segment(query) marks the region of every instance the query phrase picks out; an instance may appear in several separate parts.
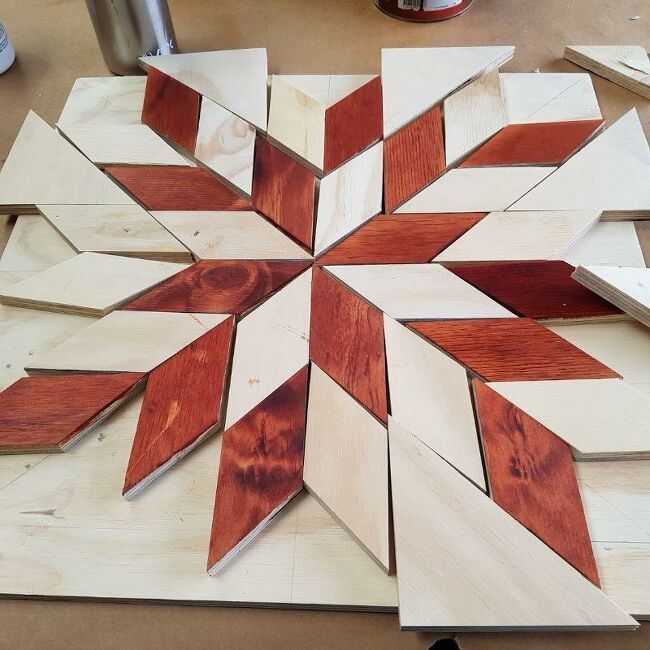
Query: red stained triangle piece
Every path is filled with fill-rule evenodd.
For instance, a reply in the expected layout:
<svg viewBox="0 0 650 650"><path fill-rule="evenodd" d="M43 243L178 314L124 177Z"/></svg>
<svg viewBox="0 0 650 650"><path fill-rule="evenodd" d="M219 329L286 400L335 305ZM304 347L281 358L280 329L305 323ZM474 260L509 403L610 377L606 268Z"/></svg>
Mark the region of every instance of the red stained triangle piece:
<svg viewBox="0 0 650 650"><path fill-rule="evenodd" d="M253 207L275 223L298 242L312 250L314 210L315 176L313 172L264 139L258 136L256 142L252 195L251 199Z"/></svg>
<svg viewBox="0 0 650 650"><path fill-rule="evenodd" d="M434 257L483 218L486 213L461 213L457 214L421 214L379 215L373 218L352 234L317 259L319 265L353 264L428 263Z"/></svg>
<svg viewBox="0 0 650 650"><path fill-rule="evenodd" d="M434 107L385 140L384 145L384 196L386 212L391 213L400 205L428 185L444 172L446 164L442 119L442 112L440 106Z"/></svg>
<svg viewBox="0 0 650 650"><path fill-rule="evenodd" d="M274 515L302 488L308 371L305 366L230 428L223 435L208 561L208 571L215 574L246 544L267 525Z"/></svg>
<svg viewBox="0 0 650 650"><path fill-rule="evenodd" d="M461 167L506 166L525 165L560 165L586 143L604 124L604 120L589 120L585 121L555 122L528 124L515 124L506 126L462 163Z"/></svg>
<svg viewBox="0 0 650 650"><path fill-rule="evenodd" d="M230 317L183 349L151 372L148 382L126 473L123 492L128 498L138 492L149 482L187 453L218 427L222 420L224 389L234 325L234 317Z"/></svg>
<svg viewBox="0 0 650 650"><path fill-rule="evenodd" d="M142 122L161 135L191 152L195 150L198 127L200 100L200 94L175 79L153 68L149 68L141 118Z"/></svg>
<svg viewBox="0 0 650 650"><path fill-rule="evenodd" d="M313 269L310 337L310 359L364 406L383 422L387 422L387 400L386 365L384 347L383 317L380 310L366 302L325 271L317 267Z"/></svg>
<svg viewBox="0 0 650 650"><path fill-rule="evenodd" d="M0 393L0 453L49 453L65 450L97 424L107 417L138 390L146 375L142 373L89 373L77 374L65 373L34 376L19 379Z"/></svg>
<svg viewBox="0 0 650 650"><path fill-rule="evenodd" d="M599 578L576 476L570 447L552 432L481 382L475 380L474 387L479 421L492 499L502 508L545 543L594 584L600 586Z"/></svg>
<svg viewBox="0 0 650 650"><path fill-rule="evenodd" d="M149 210L208 211L228 211L251 210L250 202L237 194L206 169L180 166L153 166L122 166L106 167L105 171Z"/></svg>

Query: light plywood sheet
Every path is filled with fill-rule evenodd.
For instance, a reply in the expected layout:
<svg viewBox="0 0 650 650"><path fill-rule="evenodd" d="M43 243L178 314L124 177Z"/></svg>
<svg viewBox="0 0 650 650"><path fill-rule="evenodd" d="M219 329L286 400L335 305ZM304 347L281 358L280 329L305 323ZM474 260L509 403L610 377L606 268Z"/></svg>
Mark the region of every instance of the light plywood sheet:
<svg viewBox="0 0 650 650"><path fill-rule="evenodd" d="M65 136L72 143L88 158L97 165L161 165L194 166L147 126L140 124L110 124L96 123L76 125L58 123L57 127Z"/></svg>
<svg viewBox="0 0 650 650"><path fill-rule="evenodd" d="M446 99L444 103L445 142L446 164L449 166L477 147L507 124L506 108L502 95L498 70L493 70L477 79Z"/></svg>
<svg viewBox="0 0 650 650"><path fill-rule="evenodd" d="M65 370L108 372L148 372L227 318L225 314L175 313L132 311L116 311L94 322L82 331L50 349L26 359L26 368L31 373Z"/></svg>
<svg viewBox="0 0 650 650"><path fill-rule="evenodd" d="M108 76L79 78L75 81L58 121L59 125L86 125L90 124L121 125L139 125L144 98L146 77L142 76Z"/></svg>
<svg viewBox="0 0 650 650"><path fill-rule="evenodd" d="M399 320L516 317L511 312L445 268L437 264L392 264L388 265L359 265L326 267L330 272L391 317Z"/></svg>
<svg viewBox="0 0 650 650"><path fill-rule="evenodd" d="M315 237L315 253L320 253L382 210L383 152L383 143L380 142L344 164L321 180L318 201Z"/></svg>
<svg viewBox="0 0 650 650"><path fill-rule="evenodd" d="M402 425L409 428L422 442L441 456L482 489L485 489L485 481L467 374L464 368L418 335L385 315L384 319L389 390L393 417Z"/></svg>
<svg viewBox="0 0 650 650"><path fill-rule="evenodd" d="M140 206L61 205L37 206L45 218L70 244L78 252L91 252L113 254L148 259L181 262L192 262L191 253L157 221ZM28 220L33 217L20 217Z"/></svg>
<svg viewBox="0 0 650 650"><path fill-rule="evenodd" d="M514 124L592 120L601 118L601 113L590 75L583 73L502 73L500 77L509 123Z"/></svg>
<svg viewBox="0 0 650 650"><path fill-rule="evenodd" d="M307 252L258 214L252 211L237 211L233 212L217 211L153 211L153 216L191 251L197 259L230 259L291 260L312 259Z"/></svg>
<svg viewBox="0 0 650 650"><path fill-rule="evenodd" d="M409 431L392 419L389 423L391 475L393 498L400 622L403 630L545 630L633 628L637 623L592 584L467 480Z"/></svg>
<svg viewBox="0 0 650 650"><path fill-rule="evenodd" d="M236 335L225 424L226 429L230 427L308 363L309 344L311 268L284 287L238 323Z"/></svg>
<svg viewBox="0 0 650 650"><path fill-rule="evenodd" d="M331 75L309 74L307 75L278 75L282 80L290 84L305 94L311 97L328 109L372 80L377 75Z"/></svg>
<svg viewBox="0 0 650 650"><path fill-rule="evenodd" d="M648 414L650 410L650 394L638 390L619 379L585 379L577 380L507 382L489 383L490 387L563 439L574 449L574 455L578 460L603 459L639 459L650 458L650 437L648 427Z"/></svg>
<svg viewBox="0 0 650 650"><path fill-rule="evenodd" d="M264 48L247 49L151 56L140 57L145 68L152 67L168 75L205 96L264 131L267 127L267 55Z"/></svg>
<svg viewBox="0 0 650 650"><path fill-rule="evenodd" d="M186 265L93 253L83 253L2 290L0 303L30 308L92 316L102 316L184 269Z"/></svg>
<svg viewBox="0 0 650 650"><path fill-rule="evenodd" d="M514 47L505 46L487 47L396 48L382 49L382 72L384 136L388 136L442 100L448 95L472 79L499 67L514 55Z"/></svg>
<svg viewBox="0 0 650 650"><path fill-rule="evenodd" d="M620 221L599 222L582 237L561 254L560 258L576 267L580 265L605 265L637 267L646 267L642 249L634 222Z"/></svg>
<svg viewBox="0 0 650 650"><path fill-rule="evenodd" d="M389 493L388 444L386 428L352 397L316 365L311 366L303 479L306 487L334 516L387 572L390 566Z"/></svg>
<svg viewBox="0 0 650 650"><path fill-rule="evenodd" d="M492 212L433 259L440 262L545 260L559 259L564 251L583 236L598 220L600 212L591 211L536 212Z"/></svg>
<svg viewBox="0 0 650 650"><path fill-rule="evenodd" d="M397 209L396 213L482 212L503 211L541 182L554 171L556 167L519 167L493 167L452 169ZM552 208L528 208L530 209L550 209ZM523 210L527 208L517 208Z"/></svg>
<svg viewBox="0 0 650 650"><path fill-rule="evenodd" d="M636 111L634 108L580 150L554 173L512 206L511 210L600 210L613 217L621 218L639 216L650 216L650 150Z"/></svg>
<svg viewBox="0 0 650 650"><path fill-rule="evenodd" d="M33 212L35 204L134 204L133 200L60 135L31 110L24 122L7 159L0 171L0 206L10 212Z"/></svg>
<svg viewBox="0 0 650 650"><path fill-rule="evenodd" d="M208 98L202 98L195 152L195 157L230 183L243 191L249 197L252 190L252 184L255 144L255 129L252 125Z"/></svg>

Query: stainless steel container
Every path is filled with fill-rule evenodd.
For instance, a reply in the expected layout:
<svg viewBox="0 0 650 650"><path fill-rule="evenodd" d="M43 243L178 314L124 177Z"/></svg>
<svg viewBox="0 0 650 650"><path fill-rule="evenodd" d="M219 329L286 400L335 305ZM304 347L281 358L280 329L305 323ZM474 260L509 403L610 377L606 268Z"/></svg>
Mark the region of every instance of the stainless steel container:
<svg viewBox="0 0 650 650"><path fill-rule="evenodd" d="M136 74L141 71L138 64L138 57L149 54L169 54L178 52L175 35L168 6L166 0L86 0L86 2L105 62L110 70L118 75Z"/></svg>

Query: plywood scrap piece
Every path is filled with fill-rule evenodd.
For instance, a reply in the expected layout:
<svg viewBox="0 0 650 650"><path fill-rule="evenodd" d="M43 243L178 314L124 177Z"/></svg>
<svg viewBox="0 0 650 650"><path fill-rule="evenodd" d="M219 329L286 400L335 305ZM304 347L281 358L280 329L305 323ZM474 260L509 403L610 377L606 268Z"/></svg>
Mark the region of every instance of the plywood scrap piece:
<svg viewBox="0 0 650 650"><path fill-rule="evenodd" d="M107 167L106 172L119 183L149 210L163 210L167 211L180 210L250 210L250 202L233 191L207 169L175 166L134 166L132 167Z"/></svg>
<svg viewBox="0 0 650 650"><path fill-rule="evenodd" d="M594 584L600 586L599 579L577 481L570 447L561 439L481 382L476 380L473 384L478 419L492 499L507 512L556 552Z"/></svg>
<svg viewBox="0 0 650 650"><path fill-rule="evenodd" d="M154 211L153 216L191 251L199 259L311 260L311 255L301 247L257 213L252 211Z"/></svg>
<svg viewBox="0 0 650 650"><path fill-rule="evenodd" d="M594 226L599 219L600 213L594 210L585 211L525 212L493 212L435 257L433 261L446 262L493 261L543 260L557 259L572 245Z"/></svg>
<svg viewBox="0 0 650 650"><path fill-rule="evenodd" d="M207 568L211 575L216 574L262 531L280 511L302 488L307 398L308 370L306 365L281 385L224 433L221 452Z"/></svg>
<svg viewBox="0 0 650 650"><path fill-rule="evenodd" d="M532 319L518 318L492 319L412 322L410 326L485 380L494 382L505 381L616 378L621 377L617 373Z"/></svg>
<svg viewBox="0 0 650 650"><path fill-rule="evenodd" d="M519 165L559 165L564 162L596 134L605 125L603 120L549 122L508 125L472 154L462 163L461 167L473 167Z"/></svg>
<svg viewBox="0 0 650 650"><path fill-rule="evenodd" d="M115 309L137 295L184 269L185 265L125 257L92 253L83 253L2 290L0 300L4 304L30 308L92 316L102 316Z"/></svg>
<svg viewBox="0 0 650 650"><path fill-rule="evenodd" d="M307 488L342 524L381 567L387 572L390 568L389 493L388 442L386 429L324 372L313 363L311 367L305 447L304 482Z"/></svg>
<svg viewBox="0 0 650 650"><path fill-rule="evenodd" d="M598 295L612 303L643 324L650 327L650 269L645 268L595 265L579 266L572 275L573 278Z"/></svg>
<svg viewBox="0 0 650 650"><path fill-rule="evenodd" d="M505 210L554 171L555 167L531 167L462 168L450 170L397 209L396 213L451 212L485 212Z"/></svg>
<svg viewBox="0 0 650 650"><path fill-rule="evenodd" d="M380 142L323 178L320 184L315 235L315 253L322 252L373 216L381 212L382 202L382 182L383 148Z"/></svg>
<svg viewBox="0 0 650 650"><path fill-rule="evenodd" d="M386 213L393 212L397 207L436 179L445 170L445 148L443 132L441 108L438 104L384 141L384 196Z"/></svg>
<svg viewBox="0 0 650 650"><path fill-rule="evenodd" d="M644 97L650 100L650 60L645 49L639 46L617 45L596 46L592 45L574 45L565 47L564 58L588 70Z"/></svg>
<svg viewBox="0 0 650 650"><path fill-rule="evenodd" d="M388 136L442 100L455 90L474 78L499 67L513 56L515 47L507 46L491 47L392 48L382 49L382 71L384 136Z"/></svg>
<svg viewBox="0 0 650 650"><path fill-rule="evenodd" d="M247 311L292 280L309 266L308 262L286 261L282 262L253 260L201 260L145 293L126 305L123 309L142 311L219 313L240 314Z"/></svg>
<svg viewBox="0 0 650 650"><path fill-rule="evenodd" d="M620 310L579 284L571 276L574 270L573 266L561 261L526 261L524 262L512 262L459 265L449 266L450 270L485 294L519 315L540 320L563 319L582 319L621 316Z"/></svg>
<svg viewBox="0 0 650 650"><path fill-rule="evenodd" d="M205 96L264 131L267 125L267 62L266 49L262 48L247 49L151 56L140 57L140 61L149 74L155 69L181 82L201 95Z"/></svg>
<svg viewBox="0 0 650 650"><path fill-rule="evenodd" d="M646 267L650 267L650 223L646 221L637 221L634 225L642 252Z"/></svg>
<svg viewBox="0 0 650 650"><path fill-rule="evenodd" d="M322 265L396 263L426 263L476 224L484 217L486 213L436 214L425 214L398 215L386 214L377 215L338 244L317 258L317 263Z"/></svg>
<svg viewBox="0 0 650 650"><path fill-rule="evenodd" d="M145 374L137 373L68 374L56 376L27 377L19 379L0 393L0 454L17 453L49 453L66 451L92 429L103 421L144 386Z"/></svg>
<svg viewBox="0 0 650 650"><path fill-rule="evenodd" d="M31 357L26 369L31 373L38 373L67 370L97 372L149 372L177 352L226 319L228 315L219 314L142 312L128 311L115 311L90 325L85 329L49 350Z"/></svg>
<svg viewBox="0 0 650 650"><path fill-rule="evenodd" d="M263 138L257 137L253 177L252 206L264 215L304 246L311 250L313 237L314 223L315 177L314 173Z"/></svg>
<svg viewBox="0 0 650 650"><path fill-rule="evenodd" d="M402 425L409 428L424 444L433 449L465 476L481 488L486 489L478 435L475 424L467 373L464 368L410 330L389 317L384 315L388 379L392 417Z"/></svg>
<svg viewBox="0 0 650 650"><path fill-rule="evenodd" d="M255 145L255 127L218 104L204 97L201 103L197 140L194 154L196 158L247 195L251 194Z"/></svg>
<svg viewBox="0 0 650 650"><path fill-rule="evenodd" d="M147 78L142 75L130 76L86 77L76 79L58 120L58 124L63 125L115 124L126 125L137 125L141 123L141 115Z"/></svg>
<svg viewBox="0 0 650 650"><path fill-rule="evenodd" d="M30 110L10 151L9 155L0 172L0 206L5 212L14 213L35 212L35 204L103 204L124 205L133 204L133 200L107 177L76 149L37 115Z"/></svg>
<svg viewBox="0 0 650 650"><path fill-rule="evenodd" d="M636 109L632 109L572 157L554 173L509 208L515 210L599 210L614 218L632 218L636 216L650 216L650 151Z"/></svg>
<svg viewBox="0 0 650 650"><path fill-rule="evenodd" d="M331 273L391 317L399 320L414 319L495 318L514 317L509 311L456 276L447 269L437 264L380 264L376 265L359 265L326 267Z"/></svg>
<svg viewBox="0 0 650 650"><path fill-rule="evenodd" d="M386 365L384 347L383 320L382 313L357 295L321 268L314 268L312 282L310 335L309 339L310 359L380 420L386 423L387 405Z"/></svg>
<svg viewBox="0 0 650 650"><path fill-rule="evenodd" d="M650 411L650 395L637 390L620 379L576 379L578 380L502 382L488 384L491 388L571 445L578 460L635 459L650 458L650 437L648 433L647 415Z"/></svg>
<svg viewBox="0 0 650 650"><path fill-rule="evenodd" d="M230 427L308 363L309 350L311 271L307 271L288 284L257 308L244 317L238 324L233 360L225 427Z"/></svg>
<svg viewBox="0 0 650 650"><path fill-rule="evenodd" d="M382 138L382 106L380 77L373 75L274 75L272 79L268 135L319 172L329 172Z"/></svg>
<svg viewBox="0 0 650 650"><path fill-rule="evenodd" d="M123 487L123 494L126 499L132 498L216 431L222 422L225 383L234 328L234 317L230 317L153 370L149 376Z"/></svg>
<svg viewBox="0 0 650 650"><path fill-rule="evenodd" d="M507 125L506 107L502 95L499 73L496 69L483 75L447 98L444 103L446 164L450 166Z"/></svg>
<svg viewBox="0 0 650 650"><path fill-rule="evenodd" d="M559 556L468 481L396 420L389 421L390 458L394 516L400 623L403 630L545 630L635 628L636 622Z"/></svg>
<svg viewBox="0 0 650 650"><path fill-rule="evenodd" d="M94 205L39 205L37 207L44 217L77 252L93 252L173 262L192 262L191 253L153 217L138 205L126 206Z"/></svg>
<svg viewBox="0 0 650 650"><path fill-rule="evenodd" d="M644 222L613 221L615 222L599 222L582 237L560 255L561 259L576 267L580 265L604 265L642 267L646 267L640 240L637 230L637 225L644 226Z"/></svg>
<svg viewBox="0 0 650 650"><path fill-rule="evenodd" d="M147 126L131 124L92 124L73 125L57 124L58 130L88 158L97 165L161 165L194 166Z"/></svg>
<svg viewBox="0 0 650 650"><path fill-rule="evenodd" d="M581 120L596 120L602 117L590 75L582 73L501 73L500 77L503 97L505 101L509 124L519 124Z"/></svg>

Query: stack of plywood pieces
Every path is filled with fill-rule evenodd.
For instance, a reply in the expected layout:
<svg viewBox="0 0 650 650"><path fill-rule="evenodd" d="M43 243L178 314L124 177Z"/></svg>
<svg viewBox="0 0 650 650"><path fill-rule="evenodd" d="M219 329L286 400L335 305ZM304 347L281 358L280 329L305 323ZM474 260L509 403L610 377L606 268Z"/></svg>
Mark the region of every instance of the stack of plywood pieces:
<svg viewBox="0 0 650 650"><path fill-rule="evenodd" d="M650 333L623 313L647 320L648 302L612 275L646 276L649 256L650 150L634 109L606 129L588 74L499 73L515 48L499 46L383 50L381 75L273 75L269 86L265 49L145 57L146 78L82 78L75 83L55 130L30 111L0 174L0 211L19 215L0 264L0 571L4 594L138 599L399 611L404 630L563 630L630 629L650 613L650 438Z"/></svg>

